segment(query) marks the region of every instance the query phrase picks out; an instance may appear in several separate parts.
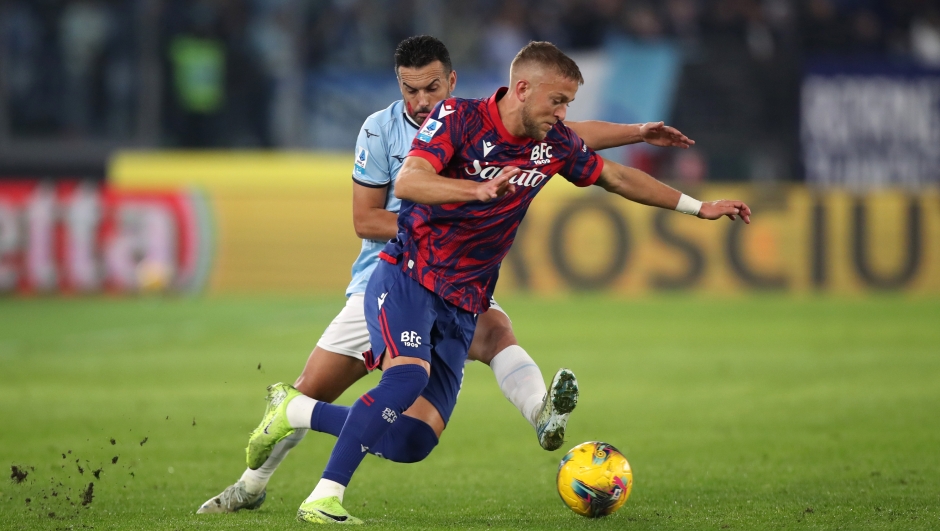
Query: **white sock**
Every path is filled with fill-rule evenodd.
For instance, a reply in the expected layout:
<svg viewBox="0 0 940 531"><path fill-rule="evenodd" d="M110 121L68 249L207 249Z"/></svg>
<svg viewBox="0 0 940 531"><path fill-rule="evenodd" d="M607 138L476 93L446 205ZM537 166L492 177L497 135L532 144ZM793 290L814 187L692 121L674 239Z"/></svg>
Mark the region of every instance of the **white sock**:
<svg viewBox="0 0 940 531"><path fill-rule="evenodd" d="M543 404L547 389L538 366L522 347L513 344L500 352L490 361L490 366L505 397L517 408L533 427L536 427L538 414Z"/></svg>
<svg viewBox="0 0 940 531"><path fill-rule="evenodd" d="M342 503L346 487L336 482L321 478L315 488L304 502L307 502L332 496L337 496Z"/></svg>
<svg viewBox="0 0 940 531"><path fill-rule="evenodd" d="M270 456L257 470L246 469L240 479L245 482L246 490L251 494L256 494L261 492L266 486L271 477L281 462L287 455L291 449L297 445L307 433L308 429L296 429L293 433L275 445Z"/></svg>
<svg viewBox="0 0 940 531"><path fill-rule="evenodd" d="M311 428L311 418L314 407L318 401L305 395L295 396L287 405L286 414L289 423L292 428Z"/></svg>

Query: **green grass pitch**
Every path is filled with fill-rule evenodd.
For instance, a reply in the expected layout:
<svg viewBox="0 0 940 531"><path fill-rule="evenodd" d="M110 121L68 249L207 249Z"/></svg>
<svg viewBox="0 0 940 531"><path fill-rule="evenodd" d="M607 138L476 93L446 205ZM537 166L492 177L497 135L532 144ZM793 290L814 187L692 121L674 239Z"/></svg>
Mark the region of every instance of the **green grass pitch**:
<svg viewBox="0 0 940 531"><path fill-rule="evenodd" d="M940 301L885 296L863 299L752 297L719 300L674 296L637 301L581 296L546 300L521 297L500 300L513 319L520 340L549 377L559 365L573 368L581 383L581 401L570 422L566 448L587 440L604 440L622 449L634 468L635 484L630 500L616 515L596 521L580 518L562 505L553 486L561 451L549 453L539 448L533 431L502 395L487 366L468 365L460 402L438 448L422 464L402 465L367 457L346 494L347 508L376 529L940 529ZM324 327L342 306L342 299L0 299L0 460L6 473L0 483L0 529L137 529L141 530L302 529L294 513L320 476L334 438L310 433L269 483L267 502L260 510L229 515L194 515L197 506L237 479L244 468L246 436L261 417L265 385L295 378ZM377 382L372 374L339 400L347 404ZM17 483L13 467L29 475Z"/></svg>

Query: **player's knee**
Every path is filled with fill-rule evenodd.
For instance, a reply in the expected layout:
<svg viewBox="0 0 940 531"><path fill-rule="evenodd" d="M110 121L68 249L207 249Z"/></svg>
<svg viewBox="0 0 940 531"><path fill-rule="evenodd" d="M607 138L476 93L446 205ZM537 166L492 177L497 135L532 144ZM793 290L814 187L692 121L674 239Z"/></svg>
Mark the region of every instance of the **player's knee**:
<svg viewBox="0 0 940 531"><path fill-rule="evenodd" d="M427 457L438 443L438 438L431 426L420 420L406 416L400 416L384 441L380 456L392 461L402 463L412 463L420 461Z"/></svg>
<svg viewBox="0 0 940 531"><path fill-rule="evenodd" d="M422 367L429 376L431 367L429 362L421 358L408 356L404 356L390 357L386 352L381 357L381 366L384 373L387 373L390 368L405 366Z"/></svg>
<svg viewBox="0 0 940 531"><path fill-rule="evenodd" d="M415 364L405 364L386 368L383 372L379 385L401 390L402 394L410 396L410 399L403 409L406 409L408 405L414 402L426 386L429 380L429 375L427 371L423 366Z"/></svg>
<svg viewBox="0 0 940 531"><path fill-rule="evenodd" d="M344 434L348 429L350 434L359 438L366 447L374 447L390 429L389 424L393 426L404 416L403 412L417 400L429 381L428 375L421 366L410 364L392 367L384 371L379 383L376 387L361 396L351 407L346 423L343 428Z"/></svg>
<svg viewBox="0 0 940 531"><path fill-rule="evenodd" d="M508 322L504 324L501 323L493 332L493 336L491 348L492 356L494 356L509 346L518 344L518 342L511 326Z"/></svg>
<svg viewBox="0 0 940 531"><path fill-rule="evenodd" d="M469 354L469 358L476 361L480 361L488 365L497 354L509 346L514 345L518 343L508 319L494 319L489 321L482 326L478 326L477 331L472 342Z"/></svg>

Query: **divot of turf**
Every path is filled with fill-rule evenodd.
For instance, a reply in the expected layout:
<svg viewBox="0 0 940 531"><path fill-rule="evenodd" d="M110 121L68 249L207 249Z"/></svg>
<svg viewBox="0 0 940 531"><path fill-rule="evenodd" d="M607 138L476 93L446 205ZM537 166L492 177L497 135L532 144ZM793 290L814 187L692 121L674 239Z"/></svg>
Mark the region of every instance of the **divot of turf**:
<svg viewBox="0 0 940 531"><path fill-rule="evenodd" d="M13 482L18 484L23 482L28 475L27 471L15 465L11 465L11 478Z"/></svg>
<svg viewBox="0 0 940 531"><path fill-rule="evenodd" d="M90 482L87 487L82 494L82 500L81 502L82 506L86 506L92 503L94 495L94 483Z"/></svg>

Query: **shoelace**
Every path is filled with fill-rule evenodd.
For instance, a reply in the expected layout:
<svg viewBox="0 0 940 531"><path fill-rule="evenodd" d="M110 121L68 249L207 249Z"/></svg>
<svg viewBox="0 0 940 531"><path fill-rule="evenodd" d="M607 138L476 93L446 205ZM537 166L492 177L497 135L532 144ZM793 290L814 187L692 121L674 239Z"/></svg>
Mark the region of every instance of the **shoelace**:
<svg viewBox="0 0 940 531"><path fill-rule="evenodd" d="M244 488L240 483L236 483L236 484L228 488L221 494L220 498L223 504L228 507L233 507L232 502L233 500L240 505L245 503L248 499L247 491Z"/></svg>

